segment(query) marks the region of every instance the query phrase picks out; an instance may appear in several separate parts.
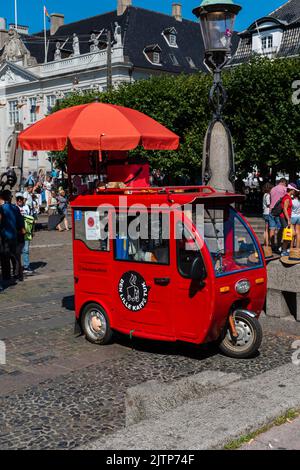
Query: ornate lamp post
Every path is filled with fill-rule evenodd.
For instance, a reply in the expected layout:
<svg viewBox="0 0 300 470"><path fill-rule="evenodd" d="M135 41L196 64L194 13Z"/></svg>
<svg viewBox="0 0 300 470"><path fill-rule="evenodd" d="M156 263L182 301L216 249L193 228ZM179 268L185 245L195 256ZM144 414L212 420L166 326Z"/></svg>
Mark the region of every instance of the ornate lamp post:
<svg viewBox="0 0 300 470"><path fill-rule="evenodd" d="M200 20L200 24L205 48L205 57L204 62L213 74L214 78L212 87L209 95L210 103L213 109L213 118L209 126L205 139L203 160L203 179L205 183L214 186L219 189L233 190L235 178L234 157L232 138L229 130L222 118L222 111L227 99L227 95L222 82L221 71L228 61L230 57L231 47L231 39L233 34L235 19L241 7L233 3L233 0L203 0L200 6L194 9L193 12Z"/></svg>

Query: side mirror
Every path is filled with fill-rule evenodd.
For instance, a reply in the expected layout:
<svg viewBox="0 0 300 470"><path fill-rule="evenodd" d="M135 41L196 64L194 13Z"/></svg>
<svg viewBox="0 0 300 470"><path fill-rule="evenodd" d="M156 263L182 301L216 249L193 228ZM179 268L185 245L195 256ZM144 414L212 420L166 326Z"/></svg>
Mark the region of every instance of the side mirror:
<svg viewBox="0 0 300 470"><path fill-rule="evenodd" d="M203 281L206 277L207 276L204 264L202 258L199 256L194 259L194 260L191 267L191 279L197 281Z"/></svg>

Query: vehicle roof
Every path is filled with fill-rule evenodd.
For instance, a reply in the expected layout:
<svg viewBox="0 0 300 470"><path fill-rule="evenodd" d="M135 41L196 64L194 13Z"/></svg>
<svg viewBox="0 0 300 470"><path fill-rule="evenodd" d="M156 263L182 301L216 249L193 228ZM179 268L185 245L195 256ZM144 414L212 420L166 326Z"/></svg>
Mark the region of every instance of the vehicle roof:
<svg viewBox="0 0 300 470"><path fill-rule="evenodd" d="M223 204L229 204L240 201L244 199L244 195L227 192L220 192L208 186L196 186L192 187L164 187L154 188L155 187L142 188L105 189L97 194L86 194L73 197L70 205L75 208L88 207L97 207L103 204L111 205L115 207L121 207L136 204L141 204L147 207L156 204L164 204L170 206L174 204L184 205L199 202L207 201ZM120 200L120 197L127 197L127 203Z"/></svg>

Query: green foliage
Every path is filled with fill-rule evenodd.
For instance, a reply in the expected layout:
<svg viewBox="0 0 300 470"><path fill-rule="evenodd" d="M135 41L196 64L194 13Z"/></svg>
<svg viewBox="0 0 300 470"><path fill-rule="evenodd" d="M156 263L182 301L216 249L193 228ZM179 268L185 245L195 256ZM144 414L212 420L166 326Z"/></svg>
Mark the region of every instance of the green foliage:
<svg viewBox="0 0 300 470"><path fill-rule="evenodd" d="M292 83L300 78L299 59L278 59L273 61L268 59L255 59L250 63L229 69L223 73L224 82L229 98L224 113L224 119L230 127L234 140L238 173L243 175L252 170L253 166L257 165L263 173L271 166L275 170L298 171L300 166L300 105L296 106L292 104ZM102 102L117 104L136 109L152 117L179 135L181 139L181 145L178 152L147 152L139 148L130 154L147 155L153 168L159 168L173 176L185 175L200 176L203 144L206 130L212 114L208 100L209 89L212 83L211 76L202 74L167 76L159 76L122 86L116 90L97 94L90 92L80 95L75 93L60 101L53 111L78 104L92 102L97 98ZM65 151L53 154L59 166L65 161L66 156Z"/></svg>

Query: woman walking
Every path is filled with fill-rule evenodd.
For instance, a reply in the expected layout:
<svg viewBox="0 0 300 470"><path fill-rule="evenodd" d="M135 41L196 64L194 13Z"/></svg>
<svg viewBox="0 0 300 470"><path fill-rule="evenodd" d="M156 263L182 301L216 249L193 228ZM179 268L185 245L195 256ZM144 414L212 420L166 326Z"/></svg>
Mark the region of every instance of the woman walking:
<svg viewBox="0 0 300 470"><path fill-rule="evenodd" d="M270 214L271 196L270 194L273 187L272 183L267 182L263 187L263 218L265 222L264 239L264 246L269 246L270 244L269 227L270 229Z"/></svg>
<svg viewBox="0 0 300 470"><path fill-rule="evenodd" d="M57 198L58 202L58 213L63 216L64 216L63 220L65 227L65 231L69 231L68 221L67 217L68 201L66 194L63 188L59 188L59 193ZM58 230L61 231L63 230L60 224L58 226Z"/></svg>

